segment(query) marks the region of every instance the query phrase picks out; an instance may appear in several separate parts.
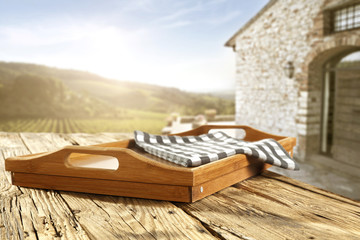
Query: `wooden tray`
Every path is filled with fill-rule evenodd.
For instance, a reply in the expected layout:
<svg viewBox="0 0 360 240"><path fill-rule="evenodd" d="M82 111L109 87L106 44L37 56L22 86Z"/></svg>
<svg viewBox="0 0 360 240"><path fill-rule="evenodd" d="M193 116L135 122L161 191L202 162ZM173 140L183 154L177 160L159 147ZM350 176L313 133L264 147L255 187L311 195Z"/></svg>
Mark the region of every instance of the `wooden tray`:
<svg viewBox="0 0 360 240"><path fill-rule="evenodd" d="M194 202L233 184L259 174L272 165L263 163L259 160L240 154L197 167L188 168L177 165L148 154L136 146L134 139L89 146L67 146L57 151L9 158L5 160L5 169L11 172L12 184L25 187L39 188L112 195L184 202ZM295 138L272 135L246 126L205 125L195 129L174 135L183 136L198 135L207 133L212 129L227 129L232 128L243 129L246 134L244 141L255 141L267 138L272 138L276 140L292 155L296 142Z"/></svg>

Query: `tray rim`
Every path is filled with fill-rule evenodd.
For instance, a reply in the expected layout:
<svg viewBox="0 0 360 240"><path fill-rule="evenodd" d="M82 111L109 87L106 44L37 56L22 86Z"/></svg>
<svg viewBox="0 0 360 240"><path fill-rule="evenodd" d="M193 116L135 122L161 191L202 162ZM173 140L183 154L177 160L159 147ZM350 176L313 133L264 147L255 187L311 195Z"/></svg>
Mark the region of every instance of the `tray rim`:
<svg viewBox="0 0 360 240"><path fill-rule="evenodd" d="M135 143L133 139L126 140L87 146L67 146L59 150L52 152L26 155L8 158L5 161L5 167L6 171L59 176L78 177L87 178L149 183L162 184L166 183L170 185L187 186L195 186L240 169L246 167L259 160L240 154L229 157L203 165L195 167L171 166L151 159L132 150L128 147ZM115 156L119 161L119 168L116 170L98 169L92 169L70 166L62 161L72 153L107 155ZM206 133L211 129L238 128L244 129L256 133L256 136L265 138L270 136L276 140L288 151L292 152L297 140L292 137L287 137L269 134L247 126L239 125L204 125L198 128L185 132L174 134L179 136L198 135ZM134 176L126 173L126 168L121 170L125 164L135 164L138 168L137 172L130 166L125 166ZM111 147L116 144L123 147ZM52 160L59 157L60 161ZM126 163L121 165L122 161ZM64 165L63 169L61 164Z"/></svg>

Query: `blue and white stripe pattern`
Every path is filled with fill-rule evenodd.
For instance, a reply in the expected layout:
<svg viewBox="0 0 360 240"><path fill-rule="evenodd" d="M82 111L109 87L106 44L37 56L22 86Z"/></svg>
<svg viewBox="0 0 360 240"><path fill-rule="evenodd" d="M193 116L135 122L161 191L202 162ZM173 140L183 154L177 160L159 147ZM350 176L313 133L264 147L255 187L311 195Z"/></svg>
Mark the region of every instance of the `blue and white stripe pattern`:
<svg viewBox="0 0 360 240"><path fill-rule="evenodd" d="M193 167L198 166L225 158L237 154L246 154L244 155L255 157L267 163L283 168L291 170L299 170L298 166L285 149L276 141L272 139L265 139L254 142L248 142L230 137L222 132L210 133L197 136L187 136L183 137L177 136L167 136L153 135L140 131L134 131L136 144L142 148L147 152L156 156L186 167Z"/></svg>

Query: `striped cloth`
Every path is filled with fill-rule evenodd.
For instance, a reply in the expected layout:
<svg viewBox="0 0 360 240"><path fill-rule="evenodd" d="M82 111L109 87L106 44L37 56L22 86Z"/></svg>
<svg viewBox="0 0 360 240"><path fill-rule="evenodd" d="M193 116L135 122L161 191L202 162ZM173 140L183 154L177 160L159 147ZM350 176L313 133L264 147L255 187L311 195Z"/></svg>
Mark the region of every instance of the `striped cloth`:
<svg viewBox="0 0 360 240"><path fill-rule="evenodd" d="M187 136L183 137L177 136L167 136L153 135L140 131L136 131L134 132L136 144L147 152L154 155L180 165L187 167L193 167L198 166L237 154L243 154L255 157L267 163L283 168L293 170L299 170L299 167L286 150L276 141L272 139L266 139L254 142L248 142L230 137L222 132L210 133L197 136Z"/></svg>

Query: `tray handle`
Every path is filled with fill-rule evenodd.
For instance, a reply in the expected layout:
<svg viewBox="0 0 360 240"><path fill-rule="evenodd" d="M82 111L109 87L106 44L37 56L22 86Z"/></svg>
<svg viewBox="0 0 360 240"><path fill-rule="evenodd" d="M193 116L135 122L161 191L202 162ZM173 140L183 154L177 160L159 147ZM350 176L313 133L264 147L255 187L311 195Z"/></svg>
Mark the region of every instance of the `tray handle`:
<svg viewBox="0 0 360 240"><path fill-rule="evenodd" d="M246 135L243 139L245 141L258 141L267 138L271 138L279 142L290 155L293 156L294 148L296 145L296 138L294 137L289 137L271 134L258 130L249 126L243 125L203 125L199 127L189 131L176 134L171 134L173 135L184 136L188 136L204 134L208 133L210 130L215 129L242 129L244 130Z"/></svg>
<svg viewBox="0 0 360 240"><path fill-rule="evenodd" d="M33 155L10 157L5 160L5 169L14 173L11 174L22 173L40 174L42 175L61 176L78 177L96 179L102 179L128 181L137 182L160 183L178 184L186 186L193 184L192 173L192 169L181 167L168 165L164 163L154 161L127 148L94 146L67 146L57 151ZM93 155L104 155L117 158L119 164L117 169L75 166L67 161L71 154L78 155L86 154Z"/></svg>
<svg viewBox="0 0 360 240"><path fill-rule="evenodd" d="M68 168L72 168L73 166L67 162L71 154L79 154L100 155L104 155L113 157L117 158L125 153L126 149L122 148L109 147L89 146L66 146L61 149L56 151L50 152L40 153L21 156L10 157L5 160L5 167L7 171L30 171L37 170L48 167L51 169L63 169L63 166Z"/></svg>
<svg viewBox="0 0 360 240"><path fill-rule="evenodd" d="M197 128L184 132L176 134L171 135L186 136L205 134L207 133L212 129L242 129L244 130L246 135L245 134L244 140L247 141L256 141L261 140L265 138L271 138L275 140L279 140L284 139L287 137L267 133L253 128L245 125L204 125Z"/></svg>
<svg viewBox="0 0 360 240"><path fill-rule="evenodd" d="M74 145L76 146L65 146L63 149L63 151L71 153L88 154L100 155L104 155L113 156L114 154L112 153L117 152L122 152L126 149L122 148L114 147L106 147L91 145L93 146L80 146Z"/></svg>

